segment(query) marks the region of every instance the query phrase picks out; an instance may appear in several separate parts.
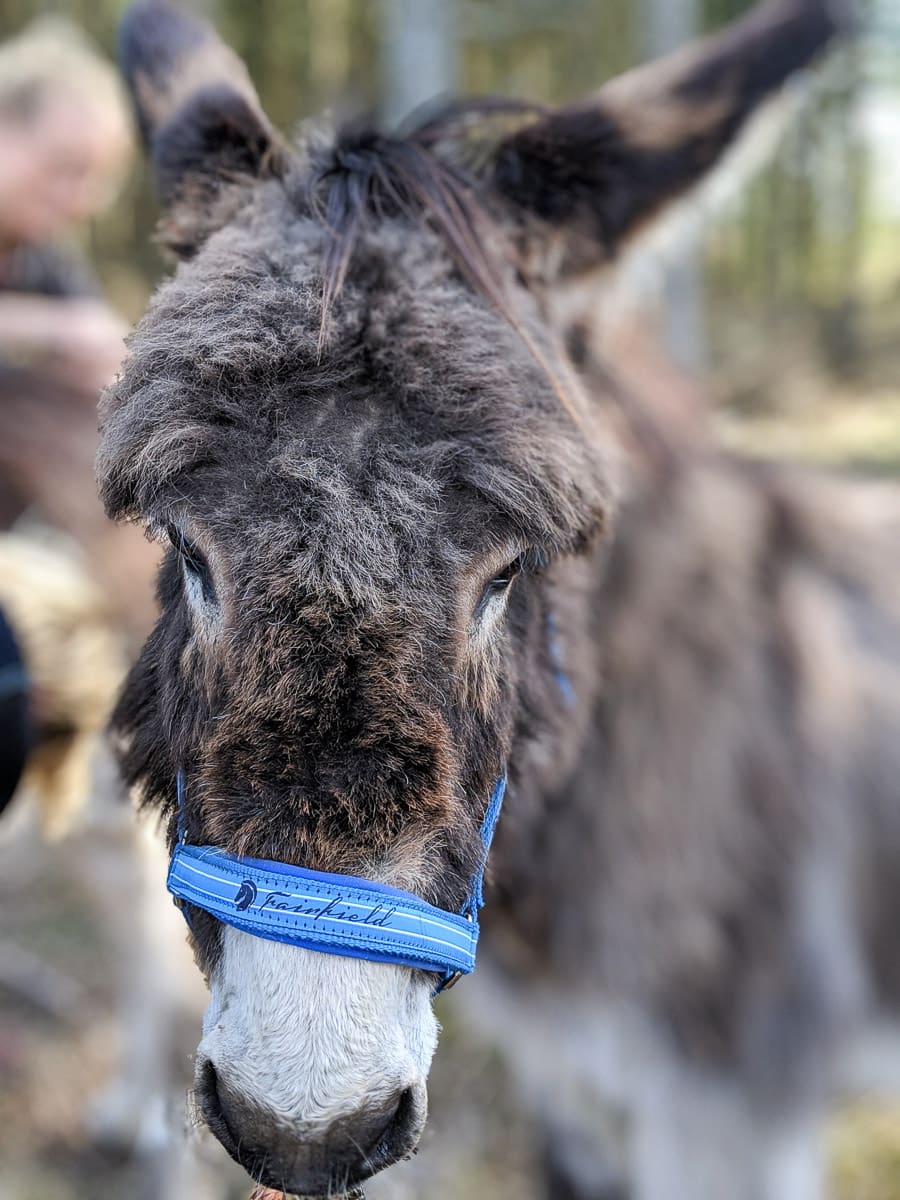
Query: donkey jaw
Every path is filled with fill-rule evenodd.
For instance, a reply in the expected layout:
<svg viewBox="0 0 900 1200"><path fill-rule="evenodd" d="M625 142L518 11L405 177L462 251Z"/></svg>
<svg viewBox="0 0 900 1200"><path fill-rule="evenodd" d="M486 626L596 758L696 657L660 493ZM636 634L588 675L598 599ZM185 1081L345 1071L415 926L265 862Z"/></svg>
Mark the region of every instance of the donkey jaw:
<svg viewBox="0 0 900 1200"><path fill-rule="evenodd" d="M431 1008L432 978L404 967L335 956L263 940L230 927L222 927L222 953L211 979L211 998L198 1051L196 1097L207 1124L226 1150L256 1178L274 1188L307 1196L340 1194L414 1151L427 1115L426 1079L437 1041L438 1026Z"/></svg>

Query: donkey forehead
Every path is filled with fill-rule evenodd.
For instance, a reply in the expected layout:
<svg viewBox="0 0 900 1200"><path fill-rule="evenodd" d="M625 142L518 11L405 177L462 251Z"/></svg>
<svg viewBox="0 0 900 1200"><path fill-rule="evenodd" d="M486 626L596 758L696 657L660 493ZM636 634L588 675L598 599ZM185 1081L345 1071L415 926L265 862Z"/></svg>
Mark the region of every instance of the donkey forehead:
<svg viewBox="0 0 900 1200"><path fill-rule="evenodd" d="M368 536L381 544L388 563L409 531L434 532L441 513L452 510L454 532L464 535L467 517L484 528L486 515L531 541L569 546L605 504L606 466L560 405L551 380L509 325L457 278L440 241L425 228L386 221L357 251L344 289L329 319L325 344L320 346L322 230L291 212L284 195L264 193L240 221L221 231L160 290L131 339L122 378L105 394L98 470L104 498L111 515L152 516L185 499L200 516L213 510L220 524L264 511L285 535L289 523L343 541Z"/></svg>
<svg viewBox="0 0 900 1200"><path fill-rule="evenodd" d="M420 595L437 568L464 568L470 555L464 549L465 531L454 527L448 516L441 483L420 465L381 452L377 443L369 447L342 440L319 442L315 439L281 436L257 462L242 457L242 487L236 489L231 466L207 464L180 481L171 499L179 517L215 558L227 557L230 572L245 598L264 594L270 606L282 600L293 609L301 598L326 604L375 606L380 610L401 607L412 591Z"/></svg>

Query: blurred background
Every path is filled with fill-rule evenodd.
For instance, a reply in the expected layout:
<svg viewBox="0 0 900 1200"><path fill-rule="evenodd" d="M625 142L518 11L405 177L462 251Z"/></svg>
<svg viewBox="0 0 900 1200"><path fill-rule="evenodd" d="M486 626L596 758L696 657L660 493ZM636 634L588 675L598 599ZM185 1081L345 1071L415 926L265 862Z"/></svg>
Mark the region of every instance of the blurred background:
<svg viewBox="0 0 900 1200"><path fill-rule="evenodd" d="M900 115L900 8L894 0L866 0L867 35L803 84L807 100L789 123L771 164L714 206L714 219L699 221L668 286L672 298L666 333L677 357L687 365L714 374L717 398L753 411L764 407L777 387L779 409L785 408L785 374L795 383L837 384L861 373L874 386L881 371L889 378L891 343L900 323L900 163L895 152ZM336 116L375 113L394 123L428 98L443 92L496 93L554 103L582 95L604 79L684 42L692 33L724 23L750 6L745 0L353 0L206 0L197 6L211 16L248 63L267 112L285 130L324 110ZM164 268L149 238L156 211L143 169L137 166L113 208L82 229L80 239L110 301L130 319L141 313L148 290ZM102 49L112 54L119 0L0 0L0 30L6 36L41 14L66 14L88 31ZM898 452L876 437L880 456Z"/></svg>
<svg viewBox="0 0 900 1200"><path fill-rule="evenodd" d="M135 533L107 530L92 491L96 388L113 368L124 328L137 317L165 266L153 245L155 206L143 165L130 155L127 123L109 117L119 103L108 75L87 68L67 100L46 153L71 154L86 128L102 130L92 158L56 180L43 232L19 235L2 214L15 201L3 161L31 163L39 141L14 145L15 105L23 103L17 37L31 35L50 65L41 78L68 78L59 46L78 41L80 54L112 55L120 0L0 0L0 523L8 543L0 552L0 604L58 638L42 699L52 752L26 780L0 824L0 1200L109 1200L247 1197L246 1182L215 1145L173 1165L164 1152L189 1074L203 994L175 914L165 901L160 854L135 830L96 742L119 672L150 622L153 551ZM889 475L900 474L900 8L896 0L867 0L864 35L794 85L777 123L759 131L743 162L732 163L711 193L691 202L667 239L655 239L624 271L620 336L643 348L642 362L704 396L724 437L745 448ZM436 93L494 93L554 103L577 98L608 78L750 8L746 0L253 0L195 0L247 62L268 114L285 130L324 110L338 119L365 111L393 124ZM432 1120L418 1159L371 1187L373 1197L532 1197L530 1129L511 1096L502 1062L470 1041L448 998L441 1003L446 1032L432 1078ZM839 1200L900 1200L900 1111L862 1106L834 1124L831 1168ZM135 916L146 893L142 930L166 969L151 980L136 950ZM132 921L122 926L98 899L98 884L123 887ZM11 592L13 575L45 592L46 614ZM116 1081L142 1072L154 1085L136 1097ZM42 301L25 313L23 295ZM33 204L20 220L39 219Z"/></svg>

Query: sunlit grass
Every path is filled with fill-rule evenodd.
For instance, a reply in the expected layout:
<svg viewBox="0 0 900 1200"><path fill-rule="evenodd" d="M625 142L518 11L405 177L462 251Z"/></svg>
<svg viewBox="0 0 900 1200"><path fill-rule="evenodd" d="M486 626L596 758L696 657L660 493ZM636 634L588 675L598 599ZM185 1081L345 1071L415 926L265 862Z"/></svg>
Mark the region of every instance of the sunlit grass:
<svg viewBox="0 0 900 1200"><path fill-rule="evenodd" d="M900 1200L900 1104L869 1104L850 1107L832 1124L829 1141L831 1161L831 1183L835 1200Z"/></svg>
<svg viewBox="0 0 900 1200"><path fill-rule="evenodd" d="M737 418L730 414L722 415L721 426L724 436L732 444L759 454L801 460L829 466L847 466L884 473L900 472L900 386L896 391L882 390L864 395L840 394L818 404L800 405L791 410L747 418Z"/></svg>

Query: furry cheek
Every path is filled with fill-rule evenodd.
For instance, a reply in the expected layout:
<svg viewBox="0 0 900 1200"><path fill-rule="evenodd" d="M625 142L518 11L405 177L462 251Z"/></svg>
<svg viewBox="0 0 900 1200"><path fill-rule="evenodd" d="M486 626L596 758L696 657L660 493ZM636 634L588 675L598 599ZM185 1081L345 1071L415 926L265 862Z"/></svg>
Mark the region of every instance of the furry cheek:
<svg viewBox="0 0 900 1200"><path fill-rule="evenodd" d="M471 634L467 645L462 676L464 702L482 717L487 717L497 702L499 691L499 680L502 612L491 616L489 627L486 622L479 622L479 628ZM501 606L505 612L505 603Z"/></svg>

